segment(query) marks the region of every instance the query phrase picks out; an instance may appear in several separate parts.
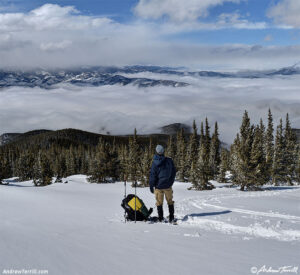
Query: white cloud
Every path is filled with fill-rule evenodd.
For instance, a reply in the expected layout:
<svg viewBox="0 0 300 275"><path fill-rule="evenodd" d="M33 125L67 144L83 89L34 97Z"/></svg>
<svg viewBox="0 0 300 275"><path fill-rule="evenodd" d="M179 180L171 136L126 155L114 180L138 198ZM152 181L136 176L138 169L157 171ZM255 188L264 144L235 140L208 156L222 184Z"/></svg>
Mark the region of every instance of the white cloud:
<svg viewBox="0 0 300 275"><path fill-rule="evenodd" d="M181 22L179 25L178 22L171 22L169 21L159 25L157 23L155 28L159 29L162 34L168 35L173 33L196 32L194 31L208 30L212 31L216 30L229 29L243 29L258 30L265 29L269 27L266 22L251 22L237 12L232 13L224 13L219 15L214 22L209 22L193 21L189 21Z"/></svg>
<svg viewBox="0 0 300 275"><path fill-rule="evenodd" d="M217 28L227 28L246 29L266 29L267 27L267 23L265 22L251 22L245 18L240 14L237 12L233 12L235 13L224 13L219 15L218 20L216 23Z"/></svg>
<svg viewBox="0 0 300 275"><path fill-rule="evenodd" d="M58 5L52 4L46 4L27 13L0 13L0 31L20 31L29 30L33 31L56 30L56 31L67 30L71 31L98 28L102 26L106 26L114 22L108 18L102 17L83 16L72 6L67 6L63 7Z"/></svg>
<svg viewBox="0 0 300 275"><path fill-rule="evenodd" d="M238 130L241 122L241 116L246 108L249 112L253 122L258 123L261 116L266 121L267 111L270 106L273 111L276 123L280 117L285 117L285 113L289 112L291 116L293 127L300 127L300 109L299 88L300 82L299 77L279 77L264 79L232 79L180 77L168 76L173 79L194 84L183 88L157 87L144 89L131 86L115 86L89 87L61 86L54 90L45 90L38 88L33 89L20 87L14 87L1 90L0 113L1 132L21 132L41 128L55 129L72 127L97 132L104 128L114 134L130 134L136 126L139 133L149 133L166 124L180 122L191 124L194 118L199 123L207 116L212 125L215 120L219 122L222 140L230 143ZM160 75L146 74L147 77L161 78Z"/></svg>
<svg viewBox="0 0 300 275"><path fill-rule="evenodd" d="M66 49L72 45L72 42L68 40L64 40L64 41L56 43L51 43L53 42L47 43L42 43L40 46L40 48L44 51L50 51L61 50Z"/></svg>
<svg viewBox="0 0 300 275"><path fill-rule="evenodd" d="M73 7L62 7L58 5L48 4L27 13L0 13L0 67L64 67L94 65L131 65L138 64L172 66L185 66L200 69L226 70L231 69L261 69L285 66L296 63L295 57L300 55L300 46L288 47L266 47L260 48L242 45L207 46L181 42L169 41L169 36L177 33L191 30L233 28L264 28L263 24L252 24L237 13L221 15L216 22L210 24L198 22L186 22L179 24L138 21L130 24L120 24L106 17L84 16Z"/></svg>
<svg viewBox="0 0 300 275"><path fill-rule="evenodd" d="M143 18L150 19L156 19L160 18L164 16L168 16L172 21L180 22L187 21L192 21L196 20L201 17L206 17L210 8L218 5L222 5L223 3L228 2L239 3L240 0L187 0L184 1L180 0L139 0L139 2L135 8L135 11L137 15Z"/></svg>
<svg viewBox="0 0 300 275"><path fill-rule="evenodd" d="M271 18L273 18L277 24L281 24L289 26L296 28L300 28L300 1L298 0L282 0L277 3L277 4L272 6L268 11L267 15Z"/></svg>

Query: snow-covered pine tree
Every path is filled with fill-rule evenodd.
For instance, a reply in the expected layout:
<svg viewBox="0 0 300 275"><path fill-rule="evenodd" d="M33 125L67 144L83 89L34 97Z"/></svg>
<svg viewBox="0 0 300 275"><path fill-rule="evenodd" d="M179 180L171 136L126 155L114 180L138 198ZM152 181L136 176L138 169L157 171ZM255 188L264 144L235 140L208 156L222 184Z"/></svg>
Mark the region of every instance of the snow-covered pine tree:
<svg viewBox="0 0 300 275"><path fill-rule="evenodd" d="M283 131L283 124L282 119L280 119L280 123L277 127L275 141L274 151L274 155L272 171L272 181L274 185L279 185L279 183L283 183L286 179L286 169L284 157L285 157L285 141Z"/></svg>
<svg viewBox="0 0 300 275"><path fill-rule="evenodd" d="M265 137L265 142L264 149L265 147L266 160L267 172L269 179L270 180L272 176L272 170L274 155L274 133L273 118L272 113L270 108L268 111L268 124Z"/></svg>
<svg viewBox="0 0 300 275"><path fill-rule="evenodd" d="M211 179L215 179L217 178L220 162L220 151L221 143L219 139L218 127L218 123L216 121L215 123L215 127L214 132L211 139L210 148L210 155L209 160L212 173L212 175Z"/></svg>

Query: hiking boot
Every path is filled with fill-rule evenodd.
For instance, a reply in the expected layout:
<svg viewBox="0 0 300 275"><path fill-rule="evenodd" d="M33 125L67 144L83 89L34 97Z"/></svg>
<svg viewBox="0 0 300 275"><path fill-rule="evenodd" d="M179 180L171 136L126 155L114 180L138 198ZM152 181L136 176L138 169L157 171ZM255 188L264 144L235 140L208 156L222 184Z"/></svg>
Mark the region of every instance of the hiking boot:
<svg viewBox="0 0 300 275"><path fill-rule="evenodd" d="M169 209L169 222L173 222L174 220L174 204L170 205L168 205Z"/></svg>
<svg viewBox="0 0 300 275"><path fill-rule="evenodd" d="M158 218L159 221L162 222L164 218L163 215L163 206L157 206Z"/></svg>

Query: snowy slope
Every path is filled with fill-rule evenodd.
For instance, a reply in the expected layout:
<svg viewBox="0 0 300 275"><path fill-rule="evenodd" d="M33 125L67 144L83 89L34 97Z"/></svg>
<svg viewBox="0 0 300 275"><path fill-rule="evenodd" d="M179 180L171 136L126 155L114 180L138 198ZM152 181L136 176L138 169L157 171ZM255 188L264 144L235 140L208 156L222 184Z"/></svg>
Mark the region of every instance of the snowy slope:
<svg viewBox="0 0 300 275"><path fill-rule="evenodd" d="M4 269L48 269L50 274L58 275L73 274L217 274L251 274L251 266L259 268L263 266L277 268L284 266L299 266L300 236L300 188L279 187L263 192L241 192L233 188L224 188L220 183L219 188L212 191L199 192L186 190L189 184L175 183L174 190L176 215L180 219L178 225L137 223L124 223L122 210L120 204L123 197L124 187L122 183L97 185L86 183L86 177L81 175L69 177L67 184L56 184L46 187L37 188L32 186L32 182L12 182L7 186L0 186L0 272ZM148 189L138 189L138 194L149 208L154 206L154 198ZM128 186L128 192L134 191Z"/></svg>

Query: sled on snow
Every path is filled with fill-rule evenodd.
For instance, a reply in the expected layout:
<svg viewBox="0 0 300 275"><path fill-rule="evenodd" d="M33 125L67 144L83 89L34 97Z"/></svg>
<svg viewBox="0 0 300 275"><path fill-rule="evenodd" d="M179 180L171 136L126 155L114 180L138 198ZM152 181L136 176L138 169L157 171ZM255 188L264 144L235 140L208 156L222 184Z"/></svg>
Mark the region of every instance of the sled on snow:
<svg viewBox="0 0 300 275"><path fill-rule="evenodd" d="M125 219L128 221L148 221L150 216L153 212L153 208L147 208L144 203L140 198L133 194L128 194L122 201L121 206L124 208L125 212Z"/></svg>

